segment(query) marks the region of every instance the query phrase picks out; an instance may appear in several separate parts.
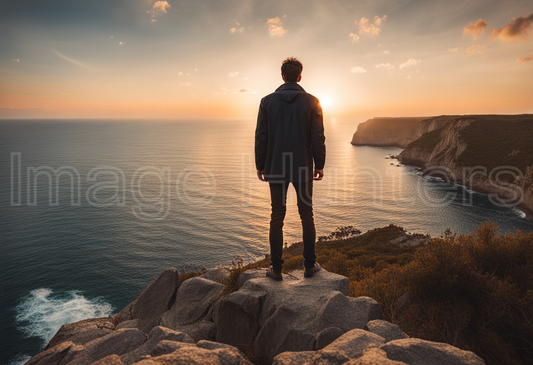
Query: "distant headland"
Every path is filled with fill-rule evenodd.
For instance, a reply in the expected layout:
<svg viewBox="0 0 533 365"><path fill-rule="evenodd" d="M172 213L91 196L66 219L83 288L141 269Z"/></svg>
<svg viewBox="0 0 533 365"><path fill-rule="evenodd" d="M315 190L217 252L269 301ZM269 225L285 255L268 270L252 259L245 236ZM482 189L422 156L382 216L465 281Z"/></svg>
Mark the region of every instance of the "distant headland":
<svg viewBox="0 0 533 365"><path fill-rule="evenodd" d="M529 217L533 217L533 142L533 113L520 115L446 115L433 117L393 118L374 118L360 124L351 141L352 145L387 146L405 148L397 157L401 163L420 167L425 174L442 176L448 181L466 186L470 189L485 193L501 202L519 206Z"/></svg>

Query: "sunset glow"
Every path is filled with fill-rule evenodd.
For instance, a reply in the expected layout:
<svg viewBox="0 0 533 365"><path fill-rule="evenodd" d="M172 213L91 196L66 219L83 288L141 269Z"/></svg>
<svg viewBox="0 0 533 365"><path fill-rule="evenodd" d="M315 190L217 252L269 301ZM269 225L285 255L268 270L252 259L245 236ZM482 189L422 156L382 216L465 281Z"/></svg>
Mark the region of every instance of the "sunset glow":
<svg viewBox="0 0 533 365"><path fill-rule="evenodd" d="M319 99L322 107L327 108L331 106L332 104L332 100L328 96L324 96Z"/></svg>
<svg viewBox="0 0 533 365"><path fill-rule="evenodd" d="M521 0L510 3L498 1L403 1L381 0L370 2L299 0L288 2L269 2L234 0L219 2L191 2L140 0L128 2L88 1L66 3L57 0L4 2L0 6L0 48L0 118L147 117L247 117L256 115L259 100L282 83L279 71L282 60L288 56L298 57L305 64L301 84L308 93L318 96L331 117L432 115L478 113L531 113L533 90L533 7L530 0Z"/></svg>

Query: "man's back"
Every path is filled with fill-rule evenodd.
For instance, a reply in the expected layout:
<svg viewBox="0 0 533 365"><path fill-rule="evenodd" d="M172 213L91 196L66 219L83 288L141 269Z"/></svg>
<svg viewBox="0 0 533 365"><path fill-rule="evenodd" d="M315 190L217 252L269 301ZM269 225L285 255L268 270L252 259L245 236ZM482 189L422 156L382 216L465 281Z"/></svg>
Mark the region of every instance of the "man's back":
<svg viewBox="0 0 533 365"><path fill-rule="evenodd" d="M313 180L313 159L316 169L322 170L325 160L325 149L322 111L318 99L308 93L295 82L286 82L273 93L265 97L261 101L256 132L256 165L264 170L265 179L269 181L303 182Z"/></svg>
<svg viewBox="0 0 533 365"><path fill-rule="evenodd" d="M304 260L304 277L310 277L321 269L316 260L315 248L316 232L314 223L312 202L313 188L313 180L321 180L324 175L325 152L323 120L322 111L318 99L308 93L296 83L301 82L302 63L295 58L290 57L282 62L281 72L284 83L273 93L263 98L260 105L255 138L255 148L257 175L260 180L269 182L272 212L270 223L269 237L272 264L267 271L267 275L275 280L282 280L283 252L283 223L286 212L286 200L288 187L291 182L296 192L298 209L301 220L304 246L303 254Z"/></svg>

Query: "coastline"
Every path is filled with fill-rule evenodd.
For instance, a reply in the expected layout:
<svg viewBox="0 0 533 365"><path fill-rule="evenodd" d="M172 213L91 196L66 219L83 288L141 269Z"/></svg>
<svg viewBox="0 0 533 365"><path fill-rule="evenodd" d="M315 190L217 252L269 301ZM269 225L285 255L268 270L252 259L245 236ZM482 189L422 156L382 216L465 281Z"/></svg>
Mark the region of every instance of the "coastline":
<svg viewBox="0 0 533 365"><path fill-rule="evenodd" d="M405 145L399 144L371 144L357 143L349 142L354 146L360 146L379 147L391 147L404 149L405 147Z"/></svg>
<svg viewBox="0 0 533 365"><path fill-rule="evenodd" d="M455 184L459 185L465 188L474 192L488 196L494 192L489 191L480 187L476 185L469 187L465 186L463 181L458 179ZM515 208L520 210L526 215L523 219L533 220L533 210L523 203L513 206L508 206L510 209ZM416 167L422 169L426 168L425 164L421 161L415 160L400 161L397 155L390 158L397 159L401 164ZM423 176L433 176L430 174L423 174Z"/></svg>

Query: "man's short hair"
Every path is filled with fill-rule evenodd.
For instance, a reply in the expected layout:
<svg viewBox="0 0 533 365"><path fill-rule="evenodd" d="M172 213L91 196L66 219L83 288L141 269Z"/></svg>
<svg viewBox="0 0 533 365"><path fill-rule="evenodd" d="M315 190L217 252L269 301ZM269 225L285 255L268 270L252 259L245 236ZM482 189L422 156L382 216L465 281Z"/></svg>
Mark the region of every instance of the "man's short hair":
<svg viewBox="0 0 533 365"><path fill-rule="evenodd" d="M297 58L293 57L289 57L282 62L281 71L284 77L286 82L297 82L298 78L301 74L303 69L303 65Z"/></svg>

